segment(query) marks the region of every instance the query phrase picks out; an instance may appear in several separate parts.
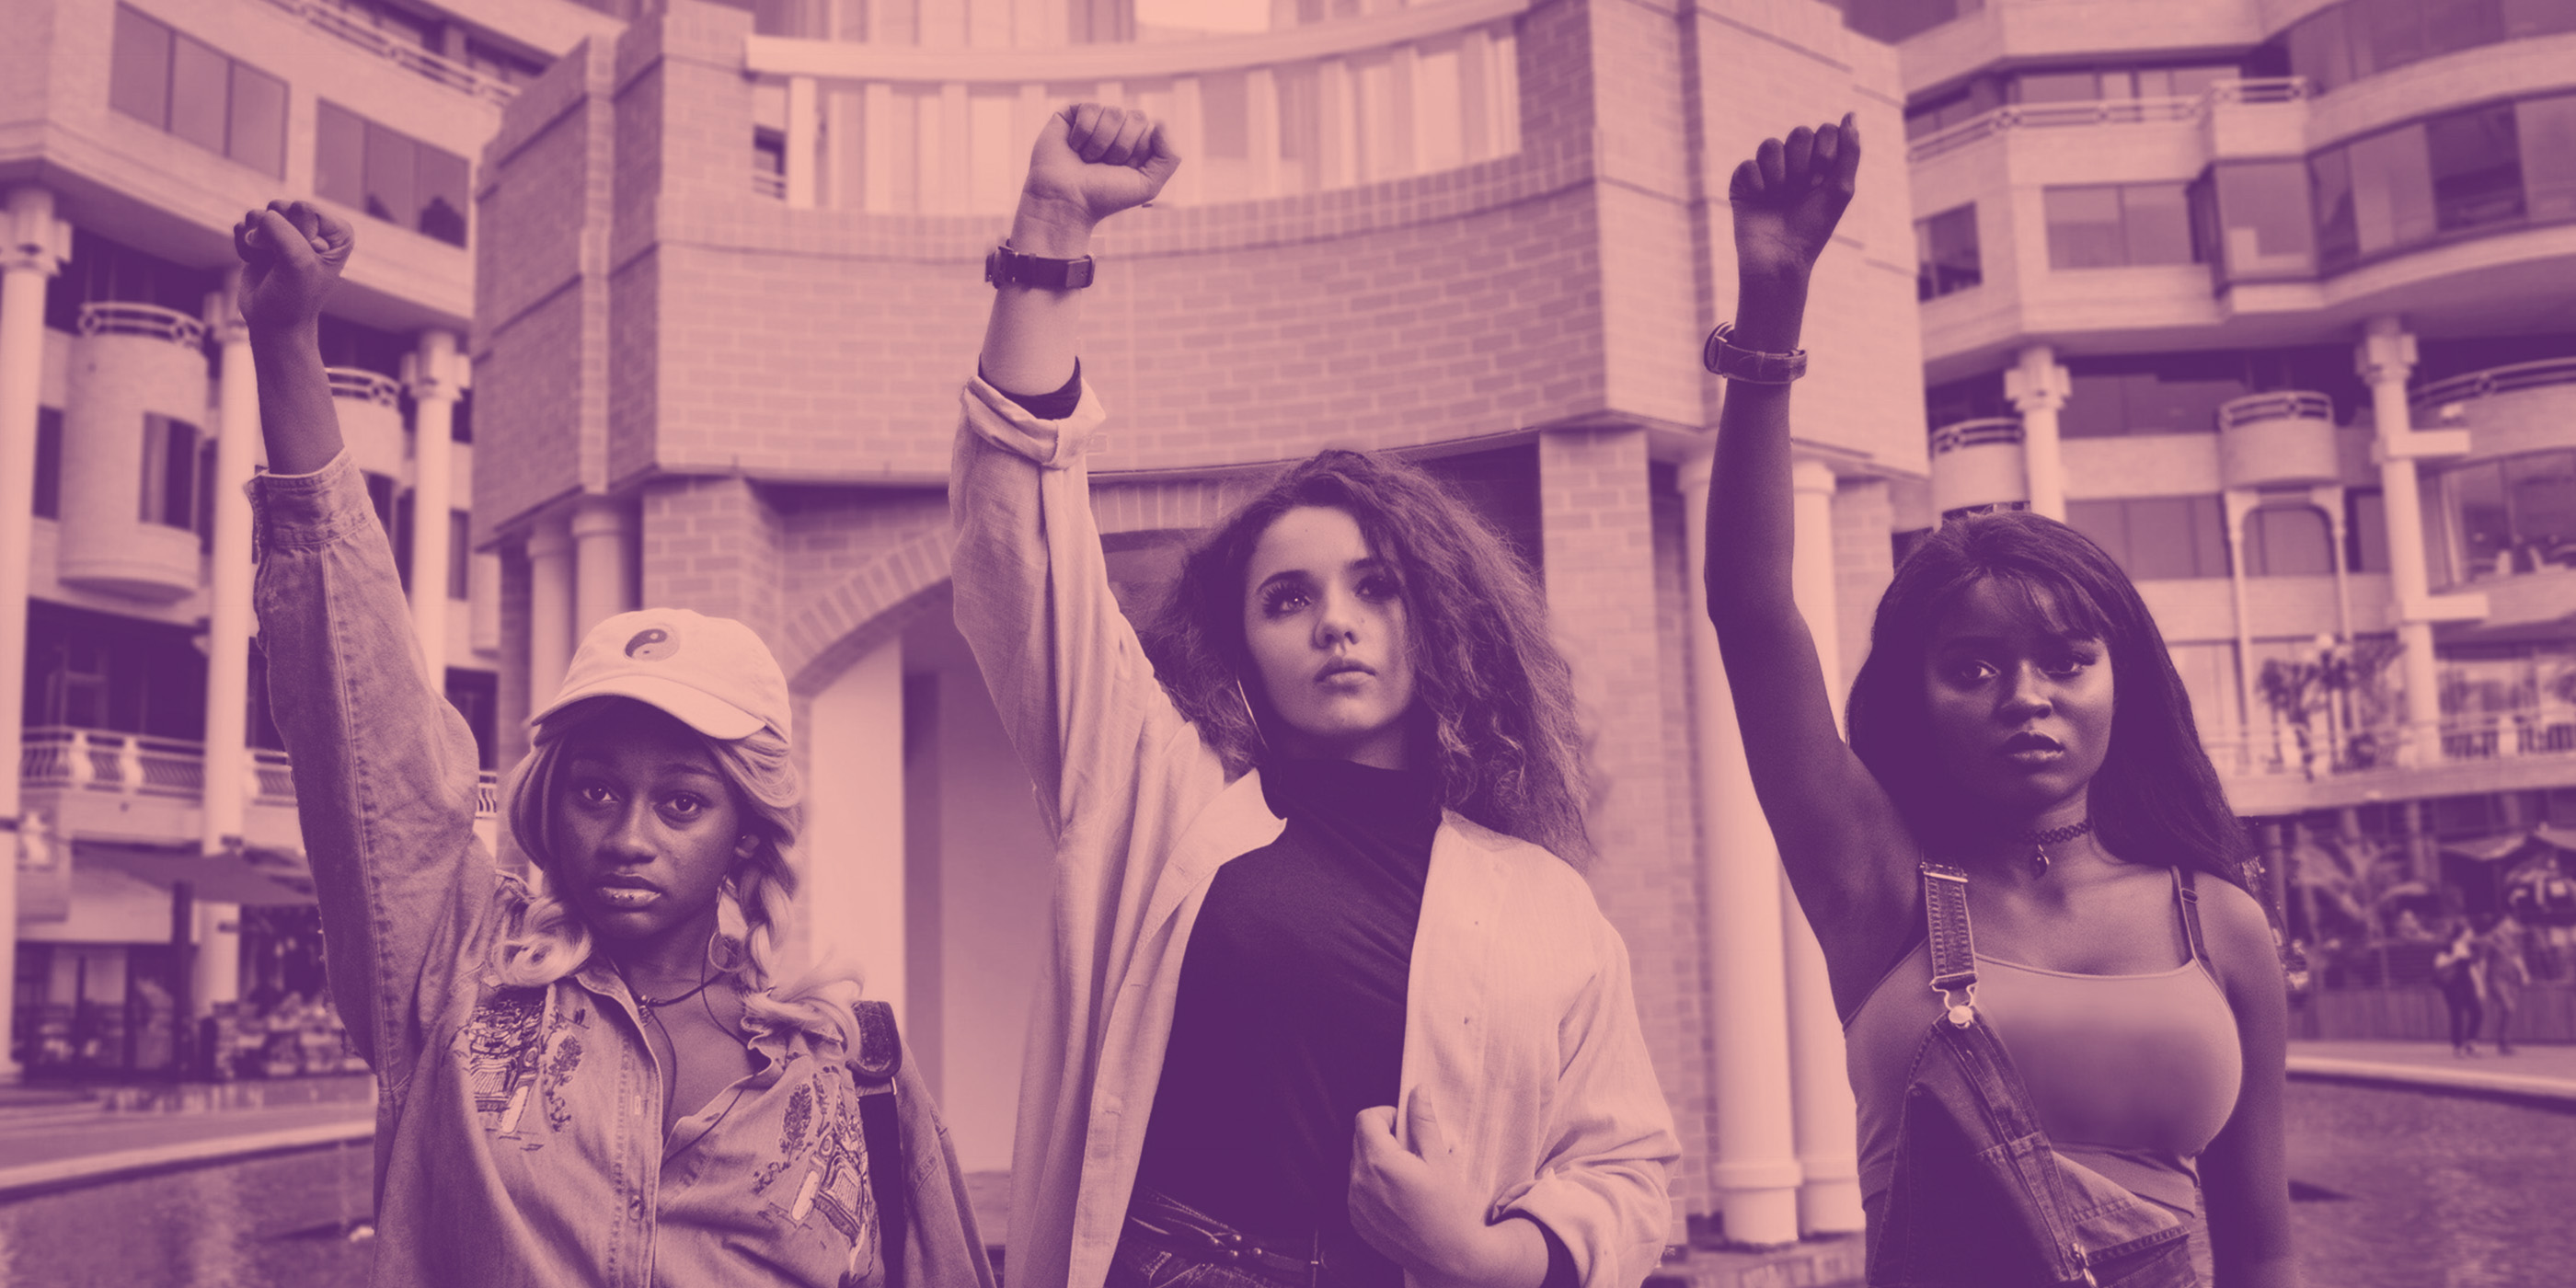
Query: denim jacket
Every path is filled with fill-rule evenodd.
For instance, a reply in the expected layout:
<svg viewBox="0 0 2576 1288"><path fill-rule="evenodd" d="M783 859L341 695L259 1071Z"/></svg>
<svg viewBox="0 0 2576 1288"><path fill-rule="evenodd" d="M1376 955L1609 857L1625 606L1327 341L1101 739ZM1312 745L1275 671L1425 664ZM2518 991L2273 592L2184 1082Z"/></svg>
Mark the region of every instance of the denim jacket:
<svg viewBox="0 0 2576 1288"><path fill-rule="evenodd" d="M1010 1276L1016 1288L1099 1288L1126 1215L1161 1068L1187 939L1217 867L1280 836L1255 772L1229 780L1221 762L1167 698L1113 597L1089 500L1084 445L1106 416L1088 388L1070 418L1043 422L979 379L966 388L951 477L956 616L1036 793L1056 846L1054 915L1024 1061L1012 1180ZM1658 1265L1670 1219L1666 1183L1680 1149L1636 1016L1625 948L1578 873L1548 851L1447 814L1435 837L1410 966L1398 1101L1400 1138L1413 1147L1413 1119L1425 1099L1488 1200L1488 1220L1521 1213L1539 1221L1568 1247L1587 1288L1634 1288Z"/></svg>
<svg viewBox="0 0 2576 1288"><path fill-rule="evenodd" d="M345 453L317 473L254 480L261 558L255 594L276 722L291 752L300 818L322 910L330 982L351 1036L380 1081L376 1143L377 1285L429 1288L519 1285L880 1285L886 1283L858 1098L837 1025L810 1030L745 1018L760 1067L661 1132L662 1073L645 1041L633 996L601 957L546 988L502 986L490 972L492 944L530 897L475 837L478 752L464 721L428 683L390 551L357 471ZM911 1196L905 1283L992 1288L960 1176L928 1093L906 1066L896 1083Z"/></svg>

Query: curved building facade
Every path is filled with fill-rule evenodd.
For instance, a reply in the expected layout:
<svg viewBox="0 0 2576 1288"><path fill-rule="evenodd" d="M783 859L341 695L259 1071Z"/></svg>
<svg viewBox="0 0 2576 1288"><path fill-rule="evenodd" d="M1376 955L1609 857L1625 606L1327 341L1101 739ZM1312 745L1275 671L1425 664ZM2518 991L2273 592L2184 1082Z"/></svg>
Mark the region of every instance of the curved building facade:
<svg viewBox="0 0 2576 1288"><path fill-rule="evenodd" d="M945 465L989 302L979 263L1003 233L1037 123L1074 98L1122 100L1167 119L1188 162L1165 198L1104 228L1083 345L1084 371L1114 414L1092 472L1115 577L1132 608L1158 596L1187 537L1276 466L1333 445L1401 452L1458 486L1541 573L1592 718L1603 785L1593 886L1636 961L1640 1010L1687 1148L1673 1227L1722 1213L1727 1235L1759 1243L1860 1224L1838 1031L1744 776L1692 573L1718 387L1696 364L1698 338L1733 307L1723 179L1763 135L1857 109L1877 138L1898 138L1896 58L1820 4L1659 8L1578 0L1272 5L1257 30L1087 41L1041 6L971 3L857 23L855 6L754 15L678 0L556 66L508 109L478 189L477 497L503 557L503 728L556 681L582 624L641 599L744 618L776 645L805 710L816 934L852 945L932 1071L969 1169L1006 1166L1027 989L1043 939L1049 849L971 661L948 621ZM1912 389L1865 378L1923 362L1910 328L1871 324L1908 308L1900 149L1885 148L1820 280L1808 341L1818 375L1800 390L1802 590L1828 639L1858 640L1892 563L1891 532L1929 521L1924 422Z"/></svg>

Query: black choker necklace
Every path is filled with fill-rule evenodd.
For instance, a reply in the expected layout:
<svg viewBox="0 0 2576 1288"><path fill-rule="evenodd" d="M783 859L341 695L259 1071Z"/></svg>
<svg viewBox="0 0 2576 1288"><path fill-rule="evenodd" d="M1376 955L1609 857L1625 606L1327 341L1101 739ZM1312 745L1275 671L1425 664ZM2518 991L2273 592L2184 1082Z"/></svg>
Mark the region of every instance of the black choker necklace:
<svg viewBox="0 0 2576 1288"><path fill-rule="evenodd" d="M2033 846L2032 858L2035 875L2045 875L2051 865L2051 858L2045 847L2051 844L2057 844L2091 833L2094 829L2094 822L2088 817L2080 822L2048 830L2024 833L2018 839Z"/></svg>
<svg viewBox="0 0 2576 1288"><path fill-rule="evenodd" d="M630 988L634 995L641 1019L652 1020L654 1008L667 1006L684 1001L701 993L724 975L710 975L702 980L698 985L684 992L668 998L657 999L645 996L641 991Z"/></svg>

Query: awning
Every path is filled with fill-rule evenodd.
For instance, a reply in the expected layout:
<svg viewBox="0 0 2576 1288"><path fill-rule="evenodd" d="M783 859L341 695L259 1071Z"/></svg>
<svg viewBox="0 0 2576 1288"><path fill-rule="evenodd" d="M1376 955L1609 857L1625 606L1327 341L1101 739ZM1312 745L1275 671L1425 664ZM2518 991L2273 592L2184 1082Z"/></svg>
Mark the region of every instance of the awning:
<svg viewBox="0 0 2576 1288"><path fill-rule="evenodd" d="M193 897L199 901L251 905L302 905L316 902L309 869L299 854L258 848L237 856L200 854L195 851L79 840L73 843L74 863L112 868L168 891L181 881L190 882Z"/></svg>
<svg viewBox="0 0 2576 1288"><path fill-rule="evenodd" d="M2441 842L2439 848L2444 853L2482 862L2491 862L2510 858L2522 852L2534 839L2533 832L2516 832L2489 837Z"/></svg>

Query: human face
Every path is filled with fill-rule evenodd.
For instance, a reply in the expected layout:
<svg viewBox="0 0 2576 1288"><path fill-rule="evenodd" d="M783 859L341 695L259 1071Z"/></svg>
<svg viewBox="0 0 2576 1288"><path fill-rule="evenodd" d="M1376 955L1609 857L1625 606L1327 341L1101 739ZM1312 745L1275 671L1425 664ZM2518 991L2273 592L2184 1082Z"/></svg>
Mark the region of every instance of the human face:
<svg viewBox="0 0 2576 1288"><path fill-rule="evenodd" d="M1387 768L1403 768L1405 756L1403 717L1412 705L1415 686L1409 657L1407 612L1393 571L1370 547L1354 516L1339 508L1303 505L1280 514L1257 541L1247 566L1244 633L1270 707L1287 729L1268 731L1290 754L1339 758Z"/></svg>
<svg viewBox="0 0 2576 1288"><path fill-rule="evenodd" d="M1966 790L2031 820L2061 808L2080 809L2082 794L2107 755L2114 709L2114 679L2108 648L2101 639L2059 630L2029 608L2023 597L1990 579L1971 586L1933 628L1924 670L1935 751Z"/></svg>
<svg viewBox="0 0 2576 1288"><path fill-rule="evenodd" d="M605 939L643 946L662 940L696 940L713 930L718 891L726 877L754 848L730 790L700 738L674 718L641 704L629 704L575 735L553 811L555 875L590 927Z"/></svg>

